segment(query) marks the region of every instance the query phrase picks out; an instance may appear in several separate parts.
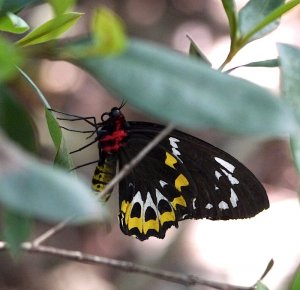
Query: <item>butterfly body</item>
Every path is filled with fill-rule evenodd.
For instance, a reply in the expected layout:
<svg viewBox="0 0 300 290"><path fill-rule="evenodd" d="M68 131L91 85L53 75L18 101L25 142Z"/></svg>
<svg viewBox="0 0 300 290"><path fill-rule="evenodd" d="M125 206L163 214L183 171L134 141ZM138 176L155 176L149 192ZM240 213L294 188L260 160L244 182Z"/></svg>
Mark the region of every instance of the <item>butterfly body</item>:
<svg viewBox="0 0 300 290"><path fill-rule="evenodd" d="M172 226L178 227L178 222L185 219L196 219L205 218L213 220L222 220L248 218L269 207L269 202L264 188L252 173L236 159L227 153L202 140L174 129L171 134L164 139L135 167L130 172L119 184L119 204L120 208L119 217L120 227L124 234L134 236L140 240L145 240L152 236L160 238L164 238L166 231ZM94 174L92 184L93 190L102 191L115 174L117 161L121 169L146 146L165 126L144 122L127 122L119 108L114 108L108 113L104 113L107 117L97 130L97 138L99 149L99 161Z"/></svg>

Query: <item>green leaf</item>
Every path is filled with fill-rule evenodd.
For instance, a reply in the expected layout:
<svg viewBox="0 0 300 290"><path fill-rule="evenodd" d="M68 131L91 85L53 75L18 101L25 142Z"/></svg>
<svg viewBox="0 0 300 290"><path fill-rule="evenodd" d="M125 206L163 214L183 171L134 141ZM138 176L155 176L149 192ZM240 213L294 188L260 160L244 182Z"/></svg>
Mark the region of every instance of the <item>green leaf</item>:
<svg viewBox="0 0 300 290"><path fill-rule="evenodd" d="M2 0L2 4L0 7L0 16L2 16L6 14L8 12L16 13L20 11L24 8L30 5L37 4L42 2L42 0L4 0L3 2Z"/></svg>
<svg viewBox="0 0 300 290"><path fill-rule="evenodd" d="M9 43L4 39L0 36L0 83L12 77L16 72L16 65L20 65L22 61L22 57L15 47Z"/></svg>
<svg viewBox="0 0 300 290"><path fill-rule="evenodd" d="M56 15L57 15L61 14L65 12L70 8L73 6L76 1L77 0L63 0L65 1L57 0L48 0L49 4L51 4L52 7Z"/></svg>
<svg viewBox="0 0 300 290"><path fill-rule="evenodd" d="M270 17L271 13L284 4L285 0L266 0L262 2L261 0L251 0L239 11L239 29L242 37L247 40L247 42L260 38L271 32L276 29L279 25L279 19L281 15L278 15L276 18Z"/></svg>
<svg viewBox="0 0 300 290"><path fill-rule="evenodd" d="M22 152L2 135L0 135L0 201L4 206L21 214L51 222L58 222L73 217L77 217L70 222L75 224L104 219L106 213L100 203L96 201L95 196L91 193L91 189L82 183L79 179L60 169L40 163L34 159Z"/></svg>
<svg viewBox="0 0 300 290"><path fill-rule="evenodd" d="M43 24L35 29L17 42L17 45L25 47L26 46L33 45L46 42L55 39L59 36L65 32L71 27L78 21L82 14L74 12L67 13L61 14Z"/></svg>
<svg viewBox="0 0 300 290"><path fill-rule="evenodd" d="M1 17L0 20L0 30L13 33L19 34L23 33L29 29L29 27L28 25L23 19L16 15L12 13L8 12L7 15Z"/></svg>
<svg viewBox="0 0 300 290"><path fill-rule="evenodd" d="M300 175L300 137L295 135L293 135L290 139L290 145L293 158L296 169L297 169L298 175Z"/></svg>
<svg viewBox="0 0 300 290"><path fill-rule="evenodd" d="M262 67L267 68L278 67L279 65L279 60L277 59L267 59L269 60L264 60L260 61L252 62L242 65L237 66L230 69L225 72L228 73L229 73L236 69L243 67Z"/></svg>
<svg viewBox="0 0 300 290"><path fill-rule="evenodd" d="M27 80L39 97L45 108L45 114L49 131L50 134L56 149L56 154L54 164L58 165L62 167L71 170L74 166L71 158L65 141L60 127L56 119L53 114L49 109L51 109L49 104L45 97L41 91L26 73L20 69L19 70L23 77Z"/></svg>
<svg viewBox="0 0 300 290"><path fill-rule="evenodd" d="M289 45L283 44L279 44L278 47L280 59L281 67L281 83L282 93L288 101L293 107L299 122L300 120L300 77L299 73L300 69L300 49ZM300 137L296 135L291 137L291 147L294 160L297 170L300 175Z"/></svg>
<svg viewBox="0 0 300 290"><path fill-rule="evenodd" d="M205 55L199 48L192 38L188 35L187 36L190 41L189 55L197 57L200 60L207 64L211 67L211 63Z"/></svg>
<svg viewBox="0 0 300 290"><path fill-rule="evenodd" d="M299 73L300 69L300 49L296 47L290 45L284 44L278 44L278 47L280 59L280 63L282 86L282 92L285 97L290 101L295 109L300 121L300 77Z"/></svg>
<svg viewBox="0 0 300 290"><path fill-rule="evenodd" d="M295 272L292 280L291 283L290 287L287 289L294 290L299 290L300 288L300 268L298 268L296 272Z"/></svg>
<svg viewBox="0 0 300 290"><path fill-rule="evenodd" d="M260 281L258 281L255 286L255 290L269 290L269 288Z"/></svg>
<svg viewBox="0 0 300 290"><path fill-rule="evenodd" d="M140 41L132 41L124 54L114 57L105 58L93 57L81 59L77 63L95 76L104 85L135 106L149 113L166 121L170 121L176 124L200 129L212 127L243 134L254 134L268 136L275 136L295 131L297 125L290 108L283 102L274 97L271 93L264 89L247 81L227 75L212 69L200 62L195 62L191 58L159 46Z"/></svg>
<svg viewBox="0 0 300 290"><path fill-rule="evenodd" d="M23 106L13 97L12 93L2 86L0 86L0 126L6 133L10 138L20 145L25 149L31 152L37 152L36 130L33 125L33 122L30 116Z"/></svg>
<svg viewBox="0 0 300 290"><path fill-rule="evenodd" d="M120 18L112 11L106 8L96 10L93 16L91 30L94 44L92 49L98 54L108 55L117 54L124 50L126 46L126 36L123 24Z"/></svg>
<svg viewBox="0 0 300 290"><path fill-rule="evenodd" d="M56 155L53 163L62 167L70 170L74 168L74 165L69 153L69 150L67 146L60 127L57 121L52 112L45 108L45 113L49 131L50 134L56 149Z"/></svg>
<svg viewBox="0 0 300 290"><path fill-rule="evenodd" d="M236 38L238 33L237 26L237 15L236 6L234 0L222 0L222 3L228 19L230 31L231 43L234 43L235 39Z"/></svg>
<svg viewBox="0 0 300 290"><path fill-rule="evenodd" d="M4 230L3 232L5 241L8 245L9 250L13 257L18 258L21 252L21 244L26 241L29 237L31 232L32 224L32 220L28 217L15 212L10 210L5 210L4 215Z"/></svg>

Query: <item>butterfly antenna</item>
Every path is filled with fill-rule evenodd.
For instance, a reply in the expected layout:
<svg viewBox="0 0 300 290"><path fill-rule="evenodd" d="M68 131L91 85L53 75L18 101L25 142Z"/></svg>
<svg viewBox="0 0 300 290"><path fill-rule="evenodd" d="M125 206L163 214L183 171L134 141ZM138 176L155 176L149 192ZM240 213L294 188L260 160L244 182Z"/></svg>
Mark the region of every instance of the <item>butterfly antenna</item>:
<svg viewBox="0 0 300 290"><path fill-rule="evenodd" d="M119 110L125 106L127 102L128 101L122 100L121 104L119 108Z"/></svg>

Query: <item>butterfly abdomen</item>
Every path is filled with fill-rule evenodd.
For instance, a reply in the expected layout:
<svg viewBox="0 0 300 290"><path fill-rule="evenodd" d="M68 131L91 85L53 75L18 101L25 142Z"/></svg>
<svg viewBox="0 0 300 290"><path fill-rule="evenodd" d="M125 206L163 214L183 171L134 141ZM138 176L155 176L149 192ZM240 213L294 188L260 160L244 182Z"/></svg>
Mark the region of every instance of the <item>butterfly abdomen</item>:
<svg viewBox="0 0 300 290"><path fill-rule="evenodd" d="M116 160L114 156L107 156L102 163L99 162L95 169L92 181L92 189L95 191L99 192L103 191L105 187L111 180L115 175L116 171ZM108 196L105 197L105 199L109 199L111 191Z"/></svg>

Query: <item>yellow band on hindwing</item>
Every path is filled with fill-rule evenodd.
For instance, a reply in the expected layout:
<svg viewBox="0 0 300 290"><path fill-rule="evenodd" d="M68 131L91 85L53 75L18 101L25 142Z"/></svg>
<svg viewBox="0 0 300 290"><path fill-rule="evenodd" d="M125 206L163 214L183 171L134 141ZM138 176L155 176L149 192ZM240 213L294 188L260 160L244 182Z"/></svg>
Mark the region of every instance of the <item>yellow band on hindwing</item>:
<svg viewBox="0 0 300 290"><path fill-rule="evenodd" d="M176 220L175 216L175 212L173 210L170 212L168 211L163 213L159 216L160 224L162 225L166 222L174 221Z"/></svg>
<svg viewBox="0 0 300 290"><path fill-rule="evenodd" d="M149 230L153 230L157 232L159 232L161 227L164 223L169 222L174 222L176 219L174 210L164 212L157 217L156 219L152 219L145 222L145 218L143 214L139 217L131 217L131 215L132 209L134 205L127 201L123 200L120 207L121 212L123 215L124 219L123 221L125 226L130 230L134 228L137 228L141 235L142 234L147 235L147 234Z"/></svg>
<svg viewBox="0 0 300 290"><path fill-rule="evenodd" d="M145 221L143 225L143 233L146 234L147 234L148 230L156 230L154 231L159 232L159 223L158 219L153 220L152 218L151 220Z"/></svg>
<svg viewBox="0 0 300 290"><path fill-rule="evenodd" d="M145 212L149 206L149 201L146 201L140 196L135 195L131 201L122 200L120 207L121 215L123 217L121 225L129 231L133 229L136 229L135 235L142 237L144 239L153 234L150 233L148 234L149 231L156 231L159 235L164 233L160 231L165 231L165 227L163 227L164 224L169 222L172 224L176 223L176 209L178 205L185 207L187 207L187 203L182 195L176 197L172 200L168 200L170 207L171 211L162 211L161 214L158 210L158 204L156 204L155 216L153 215L151 219L145 221ZM174 182L174 186L177 190L177 194L182 191L182 187L190 185L187 179L183 174L179 174ZM178 161L172 155L166 152L167 157L165 163L169 166L174 168L174 164ZM140 215L132 217L132 211L134 207L137 202L141 205L141 210ZM150 207L154 208L154 204ZM141 194L139 191L137 194ZM158 199L157 203L158 201L162 199ZM163 199L167 200L166 198Z"/></svg>

